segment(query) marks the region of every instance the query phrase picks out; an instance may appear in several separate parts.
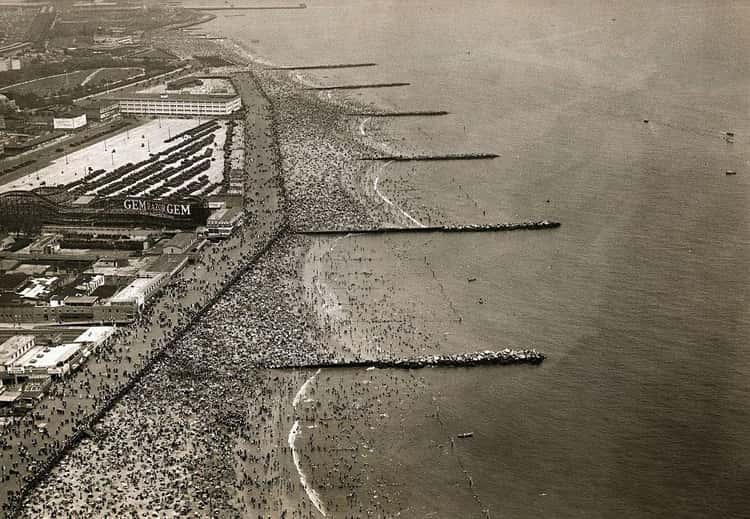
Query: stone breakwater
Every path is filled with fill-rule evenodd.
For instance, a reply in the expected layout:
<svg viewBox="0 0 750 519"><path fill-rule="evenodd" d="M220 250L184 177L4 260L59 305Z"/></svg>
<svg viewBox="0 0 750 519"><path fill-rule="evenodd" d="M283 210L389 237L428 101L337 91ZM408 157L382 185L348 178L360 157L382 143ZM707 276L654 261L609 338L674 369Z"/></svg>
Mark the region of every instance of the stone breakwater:
<svg viewBox="0 0 750 519"><path fill-rule="evenodd" d="M366 63L352 63L332 64L312 65L290 66L267 67L267 70L287 71L302 70L319 70L330 69L353 68L372 67L377 65L376 63L368 62Z"/></svg>
<svg viewBox="0 0 750 519"><path fill-rule="evenodd" d="M329 90L352 90L359 89L380 88L399 87L410 86L410 82L389 82L387 83L379 83L357 84L338 85L309 87L304 88L304 90L318 91Z"/></svg>
<svg viewBox="0 0 750 519"><path fill-rule="evenodd" d="M561 226L560 222L545 220L540 221L511 223L489 224L477 224L442 226L408 227L351 228L342 230L336 229L305 230L297 231L297 234L307 235L364 234L405 233L420 233L443 232L453 233L470 232L496 232L522 230L538 230L559 228Z"/></svg>
<svg viewBox="0 0 750 519"><path fill-rule="evenodd" d="M459 154L427 155L417 155L413 156L405 155L377 156L364 156L358 160L367 161L405 162L416 161L437 161L470 160L477 160L494 159L501 156L495 153L461 153Z"/></svg>
<svg viewBox="0 0 750 519"><path fill-rule="evenodd" d="M469 353L438 355L432 355L414 358L370 360L336 361L330 361L296 364L267 364L258 366L268 369L294 369L347 368L356 368L367 367L394 369L419 369L429 367L469 367L485 365L541 364L545 358L544 354L532 349L515 350L505 349L501 351L484 351Z"/></svg>
<svg viewBox="0 0 750 519"><path fill-rule="evenodd" d="M440 116L449 115L450 112L442 110L423 110L421 111L418 110L414 111L401 111L379 112L372 111L354 112L347 113L348 116L357 117L399 117L422 116Z"/></svg>

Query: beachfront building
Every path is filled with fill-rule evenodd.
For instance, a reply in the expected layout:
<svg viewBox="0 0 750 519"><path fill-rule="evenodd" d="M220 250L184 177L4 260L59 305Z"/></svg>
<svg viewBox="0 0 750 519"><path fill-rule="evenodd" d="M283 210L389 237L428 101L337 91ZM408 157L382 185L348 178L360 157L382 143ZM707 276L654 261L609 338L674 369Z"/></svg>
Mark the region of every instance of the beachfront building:
<svg viewBox="0 0 750 519"><path fill-rule="evenodd" d="M153 295L169 280L169 276L163 273L159 273L146 277L138 277L112 297L109 302L111 306L115 307L119 306L129 308L134 316Z"/></svg>
<svg viewBox="0 0 750 519"><path fill-rule="evenodd" d="M209 217L206 224L207 233L209 238L224 238L230 236L233 231L242 223L244 213L242 207L232 207L219 209L213 212Z"/></svg>
<svg viewBox="0 0 750 519"><path fill-rule="evenodd" d="M78 367L77 359L81 344L77 343L68 343L57 346L36 346L28 351L22 356L13 362L8 368L8 372L13 375L20 376L40 375L61 376L67 375L71 370Z"/></svg>
<svg viewBox="0 0 750 519"><path fill-rule="evenodd" d="M242 108L240 95L225 95L176 94L160 93L134 93L132 94L120 94L111 98L119 103L120 113L127 114L204 117L217 116L228 116Z"/></svg>
<svg viewBox="0 0 750 519"><path fill-rule="evenodd" d="M9 338L0 345L0 375L4 376L8 373L8 369L15 362L35 346L35 337L32 335L16 335Z"/></svg>

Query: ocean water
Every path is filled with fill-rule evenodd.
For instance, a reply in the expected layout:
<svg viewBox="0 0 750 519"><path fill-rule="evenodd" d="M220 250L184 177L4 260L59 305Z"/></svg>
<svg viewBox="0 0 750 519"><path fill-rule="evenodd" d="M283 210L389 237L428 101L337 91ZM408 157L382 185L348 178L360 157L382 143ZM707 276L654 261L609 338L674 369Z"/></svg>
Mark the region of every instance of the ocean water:
<svg viewBox="0 0 750 519"><path fill-rule="evenodd" d="M205 29L241 40L252 52L275 64L294 65L374 61L378 67L319 71L304 77L323 84L406 81L409 87L346 93L384 108L449 110L451 116L392 120L378 132L404 148L424 152L497 152L497 160L465 163L392 164L380 173L380 190L414 217L454 223L552 218L564 224L558 231L493 235L463 235L402 244L404 262L384 267L385 276L418 287L424 274L416 267L426 255L443 280L447 296L465 319L452 329L444 349L535 346L550 356L538 369L435 371L422 374L434 392L414 402L414 421L406 423L401 479L408 482L404 500L432 508L434 517L482 517L485 507L496 517L745 517L750 513L750 318L748 261L750 257L750 59L750 6L743 2L682 0L618 2L606 1L308 1L304 11L246 11L242 18L219 14ZM470 428L476 436L460 445L460 455L476 486L469 492L457 485L454 473L438 469L423 445L426 436L439 434L418 418L432 411L436 401L447 427L457 432ZM737 132L734 144L723 140L723 131ZM436 298L424 304L445 305Z"/></svg>

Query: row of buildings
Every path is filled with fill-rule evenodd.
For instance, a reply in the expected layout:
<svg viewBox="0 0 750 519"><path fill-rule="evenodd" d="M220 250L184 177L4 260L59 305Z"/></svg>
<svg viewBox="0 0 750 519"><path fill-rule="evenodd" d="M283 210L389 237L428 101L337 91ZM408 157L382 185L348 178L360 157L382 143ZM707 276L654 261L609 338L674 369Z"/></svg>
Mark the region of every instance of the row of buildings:
<svg viewBox="0 0 750 519"><path fill-rule="evenodd" d="M122 115L206 118L223 118L230 117L242 108L242 102L228 78L210 78L188 77L169 83L166 88L157 87L140 92L119 92L104 96L78 100L74 106L61 106L51 109L20 111L12 100L0 93L0 129L12 133L35 135L53 130L67 132L80 130L92 123L108 122ZM34 138L25 138L21 146L14 146L15 140L11 139L6 151L10 155L29 150L34 144ZM204 83L221 82L222 89L206 89ZM13 66L9 61L16 58L0 58L0 72L4 66ZM7 140L0 139L0 145ZM49 135L50 140L56 136Z"/></svg>
<svg viewBox="0 0 750 519"><path fill-rule="evenodd" d="M43 398L50 386L53 379L64 377L79 368L94 351L110 340L116 329L110 326L94 326L84 330L66 329L59 332L50 331L37 334L29 333L0 337L0 417L5 417L24 414Z"/></svg>
<svg viewBox="0 0 750 519"><path fill-rule="evenodd" d="M158 230L110 228L50 228L29 244L22 242L3 245L13 250L0 251L0 322L18 325L25 323L109 323L113 324L131 322L143 307L170 279L199 254L206 241L194 233L182 232L166 235Z"/></svg>
<svg viewBox="0 0 750 519"><path fill-rule="evenodd" d="M20 378L36 375L63 376L78 367L76 360L81 361L86 357L97 347L106 341L114 332L115 328L110 326L94 326L86 329L74 339L64 341L61 336L56 340L49 340L38 343L35 335L27 334L13 335L0 344L0 378L3 382L16 381Z"/></svg>
<svg viewBox="0 0 750 519"><path fill-rule="evenodd" d="M3 117L1 126L8 129L34 123L38 126L48 126L55 130L72 131L84 128L91 122L104 122L112 120L122 115L149 115L171 117L194 117L198 118L219 117L228 117L242 108L241 99L238 95L217 96L213 95L165 94L140 94L134 93L80 101L73 107L62 110L47 112L43 111L35 115L21 114L7 114Z"/></svg>

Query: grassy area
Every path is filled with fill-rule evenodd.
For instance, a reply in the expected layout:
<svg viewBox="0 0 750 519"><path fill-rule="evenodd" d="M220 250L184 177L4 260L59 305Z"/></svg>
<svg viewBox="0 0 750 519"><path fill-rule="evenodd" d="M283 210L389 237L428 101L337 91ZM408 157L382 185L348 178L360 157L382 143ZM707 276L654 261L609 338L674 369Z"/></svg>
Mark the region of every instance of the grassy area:
<svg viewBox="0 0 750 519"><path fill-rule="evenodd" d="M111 83L139 76L144 76L144 68L132 67L126 68L110 68L102 69L97 72L90 78L86 84L88 86L102 86Z"/></svg>
<svg viewBox="0 0 750 519"><path fill-rule="evenodd" d="M56 95L61 92L79 85L92 71L87 71L76 71L65 74L45 77L14 85L10 85L1 89L0 92L11 91L22 93L33 93L40 96L46 97Z"/></svg>
<svg viewBox="0 0 750 519"><path fill-rule="evenodd" d="M0 88L0 92L9 91L23 93L33 93L42 97L49 97L64 94L76 88L88 79L85 85L89 88L99 86L103 86L107 83L112 83L144 74L144 69L136 67L116 68L94 69L74 71L66 74L49 76Z"/></svg>

